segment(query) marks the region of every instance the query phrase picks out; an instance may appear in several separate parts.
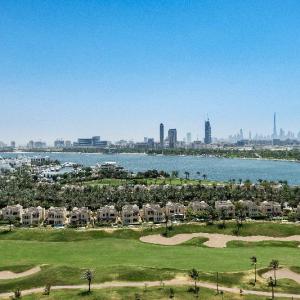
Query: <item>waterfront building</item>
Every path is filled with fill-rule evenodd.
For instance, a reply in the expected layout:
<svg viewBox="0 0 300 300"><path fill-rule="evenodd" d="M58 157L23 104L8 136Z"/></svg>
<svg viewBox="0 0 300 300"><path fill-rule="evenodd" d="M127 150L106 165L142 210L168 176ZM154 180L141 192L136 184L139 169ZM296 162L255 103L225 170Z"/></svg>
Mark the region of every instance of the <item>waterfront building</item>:
<svg viewBox="0 0 300 300"><path fill-rule="evenodd" d="M123 225L132 225L139 224L140 222L140 211L138 206L136 205L126 205L122 207L121 217Z"/></svg>
<svg viewBox="0 0 300 300"><path fill-rule="evenodd" d="M211 131L211 127L209 119L206 121L205 122L205 134L204 143L207 144L211 144L212 142Z"/></svg>
<svg viewBox="0 0 300 300"><path fill-rule="evenodd" d="M54 147L57 148L63 148L65 145L65 141L61 139L58 139L54 141Z"/></svg>
<svg viewBox="0 0 300 300"><path fill-rule="evenodd" d="M189 145L192 143L192 139L191 132L188 132L186 136L186 144Z"/></svg>
<svg viewBox="0 0 300 300"><path fill-rule="evenodd" d="M163 148L164 148L164 125L162 122L160 125L160 147Z"/></svg>
<svg viewBox="0 0 300 300"><path fill-rule="evenodd" d="M94 147L103 148L108 146L108 141L102 141L100 140L100 136L94 136L91 138L78 138L77 142L74 142L74 147Z"/></svg>
<svg viewBox="0 0 300 300"><path fill-rule="evenodd" d="M97 222L101 223L104 222L111 223L109 222L115 223L117 219L118 215L118 213L116 209L113 205L107 205L97 210Z"/></svg>
<svg viewBox="0 0 300 300"><path fill-rule="evenodd" d="M277 139L278 138L277 131L276 117L276 113L274 113L273 122L273 133L272 137L273 139Z"/></svg>
<svg viewBox="0 0 300 300"><path fill-rule="evenodd" d="M160 223L164 221L164 216L162 208L157 204L145 204L147 205L143 205L143 220L146 222Z"/></svg>
<svg viewBox="0 0 300 300"><path fill-rule="evenodd" d="M177 129L169 129L168 132L168 138L169 148L176 148L177 142Z"/></svg>

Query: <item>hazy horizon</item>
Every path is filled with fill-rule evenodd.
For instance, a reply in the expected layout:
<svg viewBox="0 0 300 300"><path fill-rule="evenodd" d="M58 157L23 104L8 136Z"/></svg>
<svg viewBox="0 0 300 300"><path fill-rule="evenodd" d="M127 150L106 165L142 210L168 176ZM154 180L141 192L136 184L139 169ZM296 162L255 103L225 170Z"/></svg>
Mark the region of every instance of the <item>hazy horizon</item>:
<svg viewBox="0 0 300 300"><path fill-rule="evenodd" d="M75 140L79 137L100 135L102 139L114 141L124 139L139 141L146 137L152 137L158 140L159 125L162 121L166 128L177 128L180 140L190 131L194 139L202 139L204 134L204 120L208 114L212 124L213 137L226 137L242 128L246 137L249 131L266 135L271 134L273 127L273 113L277 111L277 128L300 132L300 87L299 83L300 73L300 1L294 1L81 1L25 1L1 1L0 6L1 17L0 22L0 97L1 101L0 140L8 143L13 139L19 144L25 144L31 139L52 143L56 138Z"/></svg>

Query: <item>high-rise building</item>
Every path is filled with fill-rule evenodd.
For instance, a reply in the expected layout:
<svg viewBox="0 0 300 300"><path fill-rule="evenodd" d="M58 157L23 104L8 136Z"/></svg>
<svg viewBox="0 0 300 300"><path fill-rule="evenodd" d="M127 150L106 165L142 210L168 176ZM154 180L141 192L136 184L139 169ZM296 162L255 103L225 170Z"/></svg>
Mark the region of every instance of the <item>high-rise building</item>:
<svg viewBox="0 0 300 300"><path fill-rule="evenodd" d="M168 132L168 136L169 148L175 148L177 143L177 130L175 129L169 129Z"/></svg>
<svg viewBox="0 0 300 300"><path fill-rule="evenodd" d="M205 120L205 134L204 143L207 144L211 144L212 140L211 135L211 127L209 119L208 118L206 122Z"/></svg>
<svg viewBox="0 0 300 300"><path fill-rule="evenodd" d="M160 145L162 149L164 146L164 125L162 122L160 125Z"/></svg>
<svg viewBox="0 0 300 300"><path fill-rule="evenodd" d="M188 145L191 144L192 140L191 134L189 131L186 136L186 142Z"/></svg>
<svg viewBox="0 0 300 300"><path fill-rule="evenodd" d="M273 139L277 139L278 135L277 134L277 130L276 117L276 113L274 113L273 126L273 133L272 137Z"/></svg>
<svg viewBox="0 0 300 300"><path fill-rule="evenodd" d="M15 141L11 141L10 145L12 149L13 148L16 148L16 144Z"/></svg>

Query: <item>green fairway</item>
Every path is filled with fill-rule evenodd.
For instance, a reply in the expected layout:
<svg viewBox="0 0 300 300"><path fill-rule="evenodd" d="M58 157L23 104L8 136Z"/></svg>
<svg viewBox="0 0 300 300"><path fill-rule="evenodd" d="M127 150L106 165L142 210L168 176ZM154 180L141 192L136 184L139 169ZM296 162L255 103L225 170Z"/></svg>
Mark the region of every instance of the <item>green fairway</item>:
<svg viewBox="0 0 300 300"><path fill-rule="evenodd" d="M227 248L223 249L195 247L169 246L162 246L149 244L145 244L135 240L123 240L111 238L104 238L101 240L91 240L75 242L46 242L24 241L0 241L1 261L2 265L24 264L37 265L43 264L76 266L81 268L88 267L119 266L139 266L159 268L168 268L182 270L187 270L194 267L204 271L212 271L229 272L247 270L251 268L249 258L254 255L259 257L258 267L265 267L271 259L278 259L282 265L291 266L300 266L300 251L296 248L287 247L278 249L278 247L255 247Z"/></svg>
<svg viewBox="0 0 300 300"><path fill-rule="evenodd" d="M128 281L163 280L171 279L178 275L186 275L188 270L195 268L201 272L200 280L215 282L216 271L220 273L220 283L229 286L241 286L252 290L248 283L253 276L253 268L249 257L256 256L258 260L258 269L267 267L272 259L278 259L281 266L293 267L296 271L300 269L300 250L295 243L286 242L234 243L228 248L208 248L201 244L206 240L202 238L194 239L178 246L165 246L143 243L138 240L141 235L159 232L164 228L153 230L149 229L137 231L127 229L115 231L111 233L97 230L89 231L34 229L22 229L0 233L0 270L9 270L20 272L29 269L33 266L42 265L42 271L30 276L13 280L0 280L0 291L11 291L18 287L22 289L33 287L41 287L48 283L52 285L77 284L82 284L81 274L85 268L92 268L95 272L95 282L118 280ZM268 223L245 224L241 232L244 236L250 230L254 234L260 230L261 234L271 233L281 236L293 235L298 232L300 226L294 226ZM197 231L230 233L234 226L233 222L224 229L220 229L216 226L206 226L192 225L174 226L172 234ZM279 290L292 292L300 288L299 284L288 281L283 281ZM256 288L267 290L265 282L260 282Z"/></svg>

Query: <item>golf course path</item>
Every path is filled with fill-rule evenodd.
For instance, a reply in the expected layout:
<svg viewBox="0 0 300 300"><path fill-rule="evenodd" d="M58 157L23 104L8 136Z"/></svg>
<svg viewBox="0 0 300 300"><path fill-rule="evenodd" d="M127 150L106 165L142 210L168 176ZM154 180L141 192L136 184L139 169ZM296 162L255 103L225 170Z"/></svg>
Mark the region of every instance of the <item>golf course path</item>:
<svg viewBox="0 0 300 300"><path fill-rule="evenodd" d="M276 275L277 279L290 279L295 281L300 284L300 274L294 272L286 268L284 268L276 270ZM262 275L262 277L266 278L273 277L274 279L274 274L273 270L270 270Z"/></svg>
<svg viewBox="0 0 300 300"><path fill-rule="evenodd" d="M95 289L116 288L129 287L154 287L161 286L161 281L149 281L145 282L108 282L100 284L94 284L91 286L92 290ZM192 285L195 283L187 279L172 279L174 280L164 281L164 286L175 286ZM51 287L51 290L64 290L83 289L87 289L87 285L67 285L63 286L55 286ZM257 291L247 290L243 290L243 295L252 295L268 297L272 294L269 292ZM22 291L22 296L35 293L42 293L44 290L44 288L33 288L26 290ZM219 286L219 291L227 292L231 293L240 294L240 288L232 288ZM275 294L276 297L283 297L296 299L300 299L300 294L276 293ZM216 285L211 283L198 282L198 286L201 287L216 290ZM1 299L7 299L13 295L13 293L1 293L0 296Z"/></svg>
<svg viewBox="0 0 300 300"><path fill-rule="evenodd" d="M40 266L37 266L23 272L17 273L16 273L9 271L0 271L0 280L15 279L32 275L41 271L41 270Z"/></svg>
<svg viewBox="0 0 300 300"><path fill-rule="evenodd" d="M159 234L153 235L144 236L140 238L140 241L147 243L157 244L162 245L177 245L185 242L194 238L201 237L207 238L209 240L203 243L205 246L219 248L224 248L229 241L241 241L250 242L273 241L293 241L300 242L300 235L296 235L287 237L279 237L257 236L237 236L220 234L202 233L190 233L186 234L178 234L172 237L165 237Z"/></svg>

